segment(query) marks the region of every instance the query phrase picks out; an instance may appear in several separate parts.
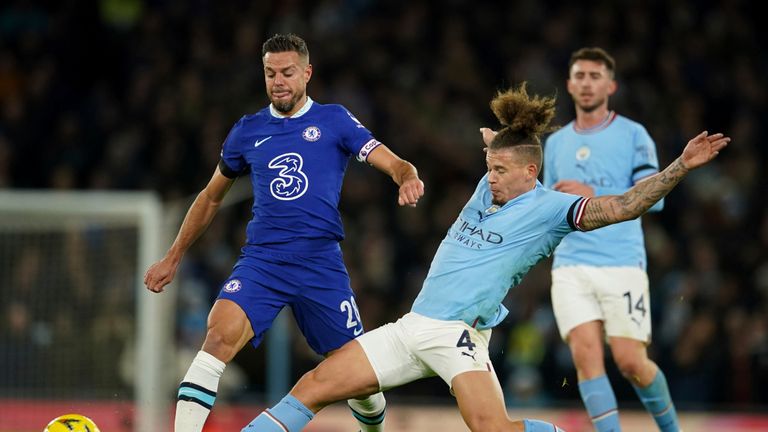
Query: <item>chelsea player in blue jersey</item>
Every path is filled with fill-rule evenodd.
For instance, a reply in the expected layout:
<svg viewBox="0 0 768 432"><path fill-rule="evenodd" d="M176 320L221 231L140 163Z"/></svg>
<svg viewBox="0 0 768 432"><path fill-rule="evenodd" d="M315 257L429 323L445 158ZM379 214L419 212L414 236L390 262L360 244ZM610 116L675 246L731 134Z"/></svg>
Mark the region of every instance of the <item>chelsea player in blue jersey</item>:
<svg viewBox="0 0 768 432"><path fill-rule="evenodd" d="M621 194L587 198L548 189L536 180L543 162L539 135L545 131L554 114L555 101L551 98L529 97L524 86L498 94L491 104L494 113L504 126L488 145L486 160L488 170L438 248L423 286L409 313L396 322L376 329L347 344L337 353L303 376L287 396L275 406L263 412L244 428L244 432L300 431L322 407L336 401L367 395L429 376L440 376L455 395L462 417L472 431L554 432L561 430L550 423L529 419L514 421L508 418L500 385L489 359L488 346L492 328L505 318L507 311L501 303L506 295L539 260L550 255L564 237L574 231L586 231L637 218L668 193L689 171L710 161L731 140L721 134L709 135L704 132L691 139L680 157L663 171Z"/></svg>
<svg viewBox="0 0 768 432"><path fill-rule="evenodd" d="M606 339L617 367L630 382L647 410L663 432L679 431L678 419L663 372L648 358L646 346L651 340L650 300L642 226L639 218L589 233L574 233L564 238L554 253L551 294L554 313L562 337L569 345L576 369L581 397L597 431L617 432L621 431L616 398L605 371L603 346ZM573 53L569 65L568 91L575 103L576 119L549 137L544 146L544 185L553 189L586 197L619 194L659 171L654 142L643 126L608 109L608 99L617 90L614 59L601 48L583 48ZM650 210L660 210L661 201Z"/></svg>
<svg viewBox="0 0 768 432"><path fill-rule="evenodd" d="M415 206L425 188L413 165L399 158L380 142L348 111L340 105L321 105L307 96L306 87L312 75L307 46L297 35L275 35L264 43L262 53L267 94L272 104L255 114L243 116L232 128L223 145L220 162L208 184L197 197L187 214L176 239L164 258L148 269L144 282L152 292L159 292L173 279L182 256L212 220L228 190L238 176L250 176L254 192L253 217L247 227L247 243L230 277L222 285L220 293L210 313L205 341L179 387L175 421L175 432L200 432L214 403L219 380L227 363L249 342L257 347L281 309L289 305L311 349L320 354L330 357L347 342L362 334L363 328L339 245L344 236L338 206L344 173L350 157L369 164L390 175L399 188L398 204ZM382 394L349 399L349 403L362 431L382 431L386 404Z"/></svg>

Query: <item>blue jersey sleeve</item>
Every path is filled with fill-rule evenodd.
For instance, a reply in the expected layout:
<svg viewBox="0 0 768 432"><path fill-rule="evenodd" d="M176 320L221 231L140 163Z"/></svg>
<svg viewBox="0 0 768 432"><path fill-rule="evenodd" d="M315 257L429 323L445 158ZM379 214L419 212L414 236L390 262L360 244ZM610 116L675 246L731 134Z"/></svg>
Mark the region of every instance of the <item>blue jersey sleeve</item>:
<svg viewBox="0 0 768 432"><path fill-rule="evenodd" d="M654 142L644 127L639 126L636 134L635 134L633 166L632 179L633 185L644 178L655 174L659 172L659 165L656 151L656 147ZM650 212L657 212L662 210L664 206L664 199L661 199L648 210Z"/></svg>
<svg viewBox="0 0 768 432"><path fill-rule="evenodd" d="M233 126L226 138L222 147L221 156L221 161L219 165L222 174L229 178L235 178L245 174L248 170L247 162L243 156L242 131L244 127L245 117L243 117Z"/></svg>
<svg viewBox="0 0 768 432"><path fill-rule="evenodd" d="M342 106L340 106L340 111L336 119L341 140L342 145L350 154L355 155L358 161L365 162L369 154L377 147L382 144L373 137L371 133L355 116Z"/></svg>
<svg viewBox="0 0 768 432"><path fill-rule="evenodd" d="M643 178L654 174L658 172L659 168L656 152L656 147L654 142L644 127L638 126L634 139L633 169L632 176L633 183L635 183Z"/></svg>

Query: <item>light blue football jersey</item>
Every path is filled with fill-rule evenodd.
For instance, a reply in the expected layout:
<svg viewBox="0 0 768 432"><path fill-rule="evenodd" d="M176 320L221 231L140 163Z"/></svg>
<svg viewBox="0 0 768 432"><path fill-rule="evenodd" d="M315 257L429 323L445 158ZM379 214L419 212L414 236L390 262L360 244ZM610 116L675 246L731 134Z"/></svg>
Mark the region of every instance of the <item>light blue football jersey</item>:
<svg viewBox="0 0 768 432"><path fill-rule="evenodd" d="M509 290L518 284L526 273L540 260L549 256L564 236L578 228L587 199L546 189L538 181L534 189L517 197L500 207L493 205L486 174L439 246L421 290L412 307L412 311L431 318L443 320L461 320L479 329L495 327L509 312L501 303Z"/></svg>
<svg viewBox="0 0 768 432"><path fill-rule="evenodd" d="M254 194L253 217L247 227L247 244L294 252L326 250L337 245L345 237L338 207L343 179L349 159L354 155L362 162L381 143L342 105L325 105L313 102L309 97L307 103L291 117L280 116L271 105L252 115L243 116L234 126L223 144L220 167L223 174L230 178L250 174Z"/></svg>
<svg viewBox="0 0 768 432"><path fill-rule="evenodd" d="M559 180L574 180L593 186L596 196L621 194L630 188L639 180L658 172L658 163L655 144L643 125L611 112L606 122L592 129L580 130L573 121L547 138L544 149L544 185L549 188ZM588 232L577 232L567 236L556 249L553 267L573 265L608 266L626 266L646 268L646 257L641 222L639 218L634 220L612 225ZM658 211L664 206L661 200L650 211Z"/></svg>

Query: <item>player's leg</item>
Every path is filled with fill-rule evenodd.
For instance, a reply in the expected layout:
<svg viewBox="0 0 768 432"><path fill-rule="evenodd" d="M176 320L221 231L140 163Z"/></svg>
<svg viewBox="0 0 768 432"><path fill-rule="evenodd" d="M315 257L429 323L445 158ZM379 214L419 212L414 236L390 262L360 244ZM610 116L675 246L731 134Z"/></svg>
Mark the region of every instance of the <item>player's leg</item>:
<svg viewBox="0 0 768 432"><path fill-rule="evenodd" d="M679 432L679 422L664 374L653 361L648 358L646 345L642 342L628 338L612 337L610 343L614 359L620 371L629 380L646 409L653 417L659 428L663 432Z"/></svg>
<svg viewBox="0 0 768 432"><path fill-rule="evenodd" d="M568 342L577 372L579 391L582 400L593 424L598 432L621 431L620 427L617 401L610 382L606 374L604 365L603 330L602 321L592 321L577 326L569 332Z"/></svg>
<svg viewBox="0 0 768 432"><path fill-rule="evenodd" d="M512 422L507 415L506 409L503 398L496 388L497 384L493 373L489 370L484 371L470 371L459 374L451 381L451 387L456 399L462 417L471 431L484 431L488 432L501 431L522 432L526 430L521 421Z"/></svg>
<svg viewBox="0 0 768 432"><path fill-rule="evenodd" d="M243 258L235 267L232 277L225 282L209 315L207 333L202 349L197 355L180 385L175 420L175 432L200 432L216 399L219 381L228 362L229 363L248 341L257 347L264 335L287 300L284 293L270 289L258 281L267 282L264 277L252 274L253 269L269 265L264 262L250 258ZM248 262L248 266L239 266L244 262Z"/></svg>
<svg viewBox="0 0 768 432"><path fill-rule="evenodd" d="M224 371L226 365L234 356L253 336L253 332L245 314L238 305L228 300L217 300L209 314L206 338L202 348L198 353L190 366L179 387L175 419L175 432L197 432L201 431L216 398L219 380Z"/></svg>
<svg viewBox="0 0 768 432"><path fill-rule="evenodd" d="M301 281L305 288L300 296L292 305L297 322L309 345L318 353L327 357L333 356L335 351L364 332L363 326L340 249L314 256L302 256L296 263L303 267ZM386 402L383 394L377 393L359 398L354 398L347 400L351 413L358 423L361 432L383 432L386 409Z"/></svg>
<svg viewBox="0 0 768 432"><path fill-rule="evenodd" d="M651 316L649 290L647 275L643 270L634 268L616 268L607 270L615 286L621 281L621 290L611 296L605 295L606 330L614 361L624 377L630 381L644 406L654 419L662 432L675 432L679 430L679 424L675 408L673 404L664 374L653 361L648 358L646 344L650 342L651 328Z"/></svg>
<svg viewBox="0 0 768 432"><path fill-rule="evenodd" d="M327 405L344 399L357 398L378 392L384 386L391 388L424 376L426 372L413 360L401 338L397 324L389 324L372 331L346 344L301 378L288 395L275 406L263 412L244 428L244 432L258 431L269 432L299 431L313 418L314 414Z"/></svg>
<svg viewBox="0 0 768 432"><path fill-rule="evenodd" d="M246 426L242 431L289 432L302 430L315 414L328 404L349 398L362 397L378 392L378 380L363 350L358 342L353 340L337 351L334 355L327 358L314 369L306 373L297 383L289 394L276 405L264 411Z"/></svg>
<svg viewBox="0 0 768 432"><path fill-rule="evenodd" d="M488 345L491 335L491 329L478 330L460 321L446 321L433 319L414 313L408 313L401 321L407 330L411 354L423 364L425 369L440 376L451 389L457 400L460 412L467 426L473 431L509 431L522 432L555 431L553 424L533 420L511 421L507 415L502 389L489 358Z"/></svg>
<svg viewBox="0 0 768 432"><path fill-rule="evenodd" d="M492 368L490 371L471 371L458 374L452 381L452 389L456 397L460 412L465 422L471 431L492 432L496 431L513 432L563 432L561 429L551 423L533 419L515 420L509 420L498 380Z"/></svg>
<svg viewBox="0 0 768 432"><path fill-rule="evenodd" d="M588 269L582 266L559 267L552 271L552 299L553 309L561 336L568 343L577 373L580 395L593 424L598 432L609 431L621 431L615 394L605 372L604 359L604 331L602 321L604 317L601 307L596 297L592 277Z"/></svg>

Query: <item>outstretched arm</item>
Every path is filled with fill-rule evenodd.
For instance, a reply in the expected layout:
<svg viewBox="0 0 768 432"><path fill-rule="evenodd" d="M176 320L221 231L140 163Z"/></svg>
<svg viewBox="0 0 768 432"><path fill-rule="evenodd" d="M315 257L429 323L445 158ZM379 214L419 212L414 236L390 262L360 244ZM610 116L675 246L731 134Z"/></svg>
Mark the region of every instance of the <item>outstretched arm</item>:
<svg viewBox="0 0 768 432"><path fill-rule="evenodd" d="M187 213L174 242L163 258L148 269L145 275L144 282L148 289L154 292L161 292L165 286L173 280L179 263L184 254L193 243L205 230L213 219L218 210L223 199L235 180L223 175L217 166L212 178L204 189L197 196Z"/></svg>
<svg viewBox="0 0 768 432"><path fill-rule="evenodd" d="M586 205L580 226L585 232L608 225L637 218L670 192L690 171L703 165L714 159L725 146L730 142L730 138L720 133L709 136L706 130L690 140L680 156L661 172L652 176L637 184L622 195L611 195L592 198Z"/></svg>
<svg viewBox="0 0 768 432"><path fill-rule="evenodd" d="M368 156L367 161L370 164L390 176L399 187L399 193L398 202L400 206L408 205L414 207L417 203L424 193L424 184L419 178L416 168L410 163L400 158L396 155L385 145L381 144Z"/></svg>

